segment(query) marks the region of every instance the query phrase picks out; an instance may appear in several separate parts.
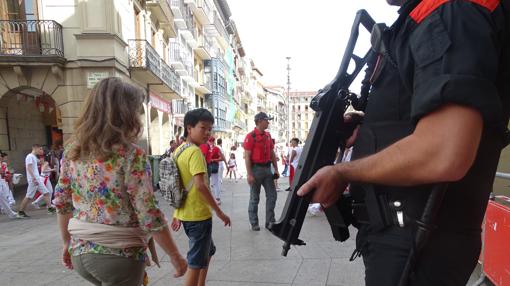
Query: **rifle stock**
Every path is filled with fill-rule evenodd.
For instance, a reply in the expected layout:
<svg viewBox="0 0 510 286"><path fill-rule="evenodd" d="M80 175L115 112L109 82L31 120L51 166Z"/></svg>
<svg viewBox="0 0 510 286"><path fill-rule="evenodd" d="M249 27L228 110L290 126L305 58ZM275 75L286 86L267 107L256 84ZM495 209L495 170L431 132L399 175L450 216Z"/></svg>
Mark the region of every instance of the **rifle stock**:
<svg viewBox="0 0 510 286"><path fill-rule="evenodd" d="M311 200L311 194L303 197L298 196L296 191L322 167L333 164L339 147L343 150L345 146L346 141L352 134L358 122L345 123L342 116L351 102L356 108L357 99L356 95L349 92L349 87L363 67L372 53L371 49L362 57L355 55L354 50L359 34L359 28L362 26L370 32L375 22L365 10L359 10L356 15L352 28L350 37L339 69L333 81L320 91L313 99L310 106L316 112L299 162L291 189L286 201L280 220L269 226L269 230L276 236L284 241L282 255L286 256L291 245L306 245L299 237L308 206ZM336 240L343 241L349 237L347 228L348 224L343 220L342 211L338 204L325 211L332 229L333 235ZM355 64L355 70L351 73L347 72L351 59Z"/></svg>

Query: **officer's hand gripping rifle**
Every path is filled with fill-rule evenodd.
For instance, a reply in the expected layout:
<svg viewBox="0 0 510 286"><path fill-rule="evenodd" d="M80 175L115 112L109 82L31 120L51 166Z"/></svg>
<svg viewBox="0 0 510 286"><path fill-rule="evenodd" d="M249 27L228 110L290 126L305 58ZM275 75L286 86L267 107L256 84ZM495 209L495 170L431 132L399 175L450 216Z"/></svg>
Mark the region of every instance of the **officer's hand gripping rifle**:
<svg viewBox="0 0 510 286"><path fill-rule="evenodd" d="M296 172L282 215L279 221L269 226L271 232L284 241L282 255L286 256L291 245L305 245L303 241L298 238L308 206L311 200L311 193L301 198L297 195L296 191L322 167L333 164L339 147L344 150L347 139L351 136L358 122L354 119L348 123L344 122L343 116L350 103L356 110L363 110L367 99L362 97L358 99L356 95L348 91L350 85L373 54L370 48L363 58L355 55L354 50L359 33L359 29L361 25L370 32L375 22L365 10L359 10L356 15L352 28L350 37L338 72L333 81L320 91L313 99L310 105L316 113L311 126ZM345 241L349 236L348 225L344 220L338 205L325 209L335 240ZM352 59L355 64L355 69L350 75L347 71Z"/></svg>

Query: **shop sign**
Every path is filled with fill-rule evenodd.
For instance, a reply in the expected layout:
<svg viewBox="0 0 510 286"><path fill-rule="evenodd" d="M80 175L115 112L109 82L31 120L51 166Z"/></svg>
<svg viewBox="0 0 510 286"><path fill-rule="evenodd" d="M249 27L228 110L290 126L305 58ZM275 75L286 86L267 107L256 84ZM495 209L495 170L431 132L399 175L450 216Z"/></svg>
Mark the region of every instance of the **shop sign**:
<svg viewBox="0 0 510 286"><path fill-rule="evenodd" d="M171 112L171 103L165 100L152 92L150 94L150 103L149 101L150 106L151 106L163 112L170 114Z"/></svg>

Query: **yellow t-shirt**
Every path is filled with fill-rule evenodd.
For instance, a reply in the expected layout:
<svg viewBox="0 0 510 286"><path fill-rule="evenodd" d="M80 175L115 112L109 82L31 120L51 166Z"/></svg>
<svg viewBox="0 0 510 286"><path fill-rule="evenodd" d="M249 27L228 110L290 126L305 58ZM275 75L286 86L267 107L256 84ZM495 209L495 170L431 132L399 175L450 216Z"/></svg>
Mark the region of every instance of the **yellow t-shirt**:
<svg viewBox="0 0 510 286"><path fill-rule="evenodd" d="M177 164L179 172L185 187L188 187L194 175L205 173L204 178L206 181L206 185L208 185L207 166L206 161L199 147L193 144L181 153L177 160ZM183 206L181 208L174 210L174 217L182 221L202 221L211 218L212 216L211 208L196 187L193 185L186 198ZM182 144L173 152L178 152L186 144Z"/></svg>

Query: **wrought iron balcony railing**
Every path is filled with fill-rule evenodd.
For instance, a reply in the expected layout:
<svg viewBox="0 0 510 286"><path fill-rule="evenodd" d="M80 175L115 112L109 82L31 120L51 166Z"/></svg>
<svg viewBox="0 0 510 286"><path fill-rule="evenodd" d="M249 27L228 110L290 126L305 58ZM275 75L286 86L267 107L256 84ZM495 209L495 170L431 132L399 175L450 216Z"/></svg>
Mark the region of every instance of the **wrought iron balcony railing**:
<svg viewBox="0 0 510 286"><path fill-rule="evenodd" d="M129 40L129 64L130 68L142 68L150 71L175 92L179 94L181 85L179 77L173 69L166 64L156 51L146 40L137 39L135 40Z"/></svg>
<svg viewBox="0 0 510 286"><path fill-rule="evenodd" d="M181 52L181 46L179 42L170 42L169 46L170 56L171 61L183 63L184 61L183 56Z"/></svg>
<svg viewBox="0 0 510 286"><path fill-rule="evenodd" d="M185 8L184 1L182 0L167 0L167 2L170 6L174 12L175 13L178 9L180 15L174 15L175 16L178 18L182 17L182 12L183 12Z"/></svg>
<svg viewBox="0 0 510 286"><path fill-rule="evenodd" d="M64 57L64 52L62 26L57 22L50 20L0 20L0 56L53 56Z"/></svg>
<svg viewBox="0 0 510 286"><path fill-rule="evenodd" d="M201 35L198 42L200 47L202 47L208 52L212 52L212 49L213 45L211 40L205 35Z"/></svg>
<svg viewBox="0 0 510 286"><path fill-rule="evenodd" d="M215 15L214 20L214 25L221 37L227 42L229 40L227 32L218 15Z"/></svg>

